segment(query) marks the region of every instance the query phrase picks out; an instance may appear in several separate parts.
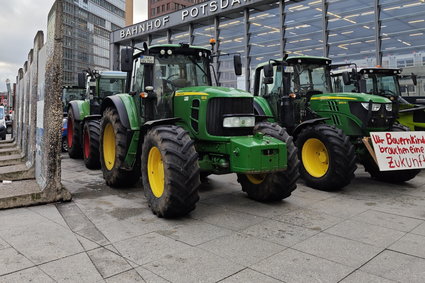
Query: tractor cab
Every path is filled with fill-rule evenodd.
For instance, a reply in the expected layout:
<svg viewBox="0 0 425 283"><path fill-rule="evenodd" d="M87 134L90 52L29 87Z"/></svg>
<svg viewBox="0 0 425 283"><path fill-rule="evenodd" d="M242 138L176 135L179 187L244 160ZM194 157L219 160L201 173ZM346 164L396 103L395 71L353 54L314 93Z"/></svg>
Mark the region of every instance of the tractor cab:
<svg viewBox="0 0 425 283"><path fill-rule="evenodd" d="M85 87L71 86L64 86L62 89L61 102L62 100L63 114L65 116L67 116L67 110L69 102L75 100L80 100L84 99L85 95Z"/></svg>
<svg viewBox="0 0 425 283"><path fill-rule="evenodd" d="M375 67L373 68L361 68L349 70L344 69L340 70L332 70L331 73L332 81L335 91L354 92L372 94L386 97L393 101L398 100L404 100L401 96L399 81L399 78L401 73L401 69L395 69Z"/></svg>
<svg viewBox="0 0 425 283"><path fill-rule="evenodd" d="M145 104L145 113L141 113L145 121L173 117L173 99L180 90L188 88L193 92L195 88L210 86L212 85L210 70L211 53L208 49L200 48L190 48L186 45L163 45L159 46L151 46L145 53L139 53L134 56L134 62L130 92L134 95L139 94Z"/></svg>
<svg viewBox="0 0 425 283"><path fill-rule="evenodd" d="M96 114L100 113L100 106L104 98L119 93L124 93L126 84L126 73L114 71L100 71L88 69L85 73L78 73L78 86L85 89L85 102L89 105L91 114Z"/></svg>

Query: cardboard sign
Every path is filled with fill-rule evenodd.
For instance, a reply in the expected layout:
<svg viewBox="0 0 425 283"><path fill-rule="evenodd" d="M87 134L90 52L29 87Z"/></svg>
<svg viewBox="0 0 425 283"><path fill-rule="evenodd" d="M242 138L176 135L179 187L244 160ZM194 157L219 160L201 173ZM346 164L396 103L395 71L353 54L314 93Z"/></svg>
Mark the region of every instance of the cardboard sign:
<svg viewBox="0 0 425 283"><path fill-rule="evenodd" d="M371 132L370 135L376 157L376 160L381 171L401 170L412 169L418 169L425 168L425 131L412 131L410 132Z"/></svg>

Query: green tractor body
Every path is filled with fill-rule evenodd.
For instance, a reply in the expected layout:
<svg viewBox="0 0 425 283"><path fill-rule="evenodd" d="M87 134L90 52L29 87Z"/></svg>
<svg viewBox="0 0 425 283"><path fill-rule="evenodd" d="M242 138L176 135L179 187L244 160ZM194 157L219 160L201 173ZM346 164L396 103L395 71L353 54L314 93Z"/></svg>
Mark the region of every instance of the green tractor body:
<svg viewBox="0 0 425 283"><path fill-rule="evenodd" d="M78 90L84 90L84 95L79 99L75 99L68 101L66 108L68 115L68 134L67 138L68 144L68 153L71 158L78 158L83 157L86 167L90 169L96 169L100 168L99 153L99 142L100 120L101 116L100 107L104 98L111 95L124 92L127 73L112 71L95 71L89 70L87 74L83 73L79 74L79 81Z"/></svg>
<svg viewBox="0 0 425 283"><path fill-rule="evenodd" d="M330 67L331 59L322 57L292 56L283 60L272 60L257 67L255 74L255 83L254 87L256 112L286 127L296 140L301 162L301 175L306 180L307 184L317 189L328 190L338 189L348 184L354 176L356 160L360 161L374 178L392 180L395 179L387 177L395 172L381 172L377 166L363 142L363 137L369 137L370 132L399 130L394 123L397 113L391 101L387 98L371 94L344 92L333 93L331 85ZM415 170L400 170L399 175L406 175L398 180L403 181L413 178L419 171Z"/></svg>
<svg viewBox="0 0 425 283"><path fill-rule="evenodd" d="M238 173L238 180L249 197L261 201L279 200L289 196L296 186L295 182L298 176L298 163L295 147L291 138L280 126L266 122L264 118L258 119L254 114L253 97L250 93L237 89L212 86L210 67L212 58L209 49L181 44L170 44L153 46L135 55L123 52L122 70L128 71L132 78L129 93L110 96L103 101L102 108L103 116L101 124L101 161L104 178L109 186L118 186L136 182L141 174L145 193L152 211L160 217L172 217L185 214L194 209L198 196L197 192L201 176L216 174Z"/></svg>
<svg viewBox="0 0 425 283"><path fill-rule="evenodd" d="M397 122L407 127L412 131L419 130L425 130L425 106L415 105L410 103L404 99L401 95L399 80L402 69L397 69L376 67L374 68L362 68L354 69L349 71L345 70L333 70L331 75L332 77L332 81L335 91L343 91L365 93L377 95L385 97L391 100L394 108L398 109L398 113ZM416 80L414 75L412 75L413 82L416 86Z"/></svg>

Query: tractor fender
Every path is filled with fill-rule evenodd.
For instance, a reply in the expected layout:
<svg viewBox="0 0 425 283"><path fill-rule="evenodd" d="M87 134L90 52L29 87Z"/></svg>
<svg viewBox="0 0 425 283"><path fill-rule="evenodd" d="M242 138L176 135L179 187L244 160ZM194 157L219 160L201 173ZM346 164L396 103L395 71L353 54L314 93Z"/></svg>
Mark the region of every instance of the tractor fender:
<svg viewBox="0 0 425 283"><path fill-rule="evenodd" d="M295 140L296 138L301 131L307 126L324 123L324 121L328 120L330 118L314 118L316 119L311 119L303 122L297 126L295 128L292 134Z"/></svg>
<svg viewBox="0 0 425 283"><path fill-rule="evenodd" d="M74 120L81 121L81 110L83 101L70 101L68 105L68 112L70 109L73 113Z"/></svg>
<svg viewBox="0 0 425 283"><path fill-rule="evenodd" d="M178 122L181 121L181 118L168 118L164 119L152 120L145 123L141 128L141 134L142 138L152 127L160 125L174 125Z"/></svg>
<svg viewBox="0 0 425 283"><path fill-rule="evenodd" d="M86 121L95 120L100 120L102 116L103 115L97 114L92 114L94 115L89 115L85 117L84 116L83 123L85 123Z"/></svg>
<svg viewBox="0 0 425 283"><path fill-rule="evenodd" d="M102 114L107 107L114 107L118 112L120 120L122 124L126 129L136 131L140 129L139 126L138 113L133 99L130 95L126 94L119 94L115 95L109 96L102 101L101 110Z"/></svg>
<svg viewBox="0 0 425 283"><path fill-rule="evenodd" d="M255 96L254 99L254 111L256 115L273 117L273 113L266 99L262 97Z"/></svg>

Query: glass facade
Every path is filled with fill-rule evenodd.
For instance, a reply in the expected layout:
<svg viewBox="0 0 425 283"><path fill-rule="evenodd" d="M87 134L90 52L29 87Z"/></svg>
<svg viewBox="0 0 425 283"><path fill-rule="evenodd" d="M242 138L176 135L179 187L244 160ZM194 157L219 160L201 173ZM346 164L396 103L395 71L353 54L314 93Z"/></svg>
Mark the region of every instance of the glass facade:
<svg viewBox="0 0 425 283"><path fill-rule="evenodd" d="M415 73L418 77L418 83L415 87L410 77L400 81L403 94L416 95L425 95L425 0L420 0L282 0L274 2L266 1L257 3L254 7L204 19L198 19L190 24L179 26L175 34L171 26L171 41L176 43L179 36L194 44L209 47L209 38L216 38L218 50L221 55L234 52L241 53L244 71L241 77L235 77L233 69L232 56L220 56L217 65L220 85L251 90L254 70L257 65L270 59L282 57L284 52L293 55L324 56L329 57L336 63L354 62L359 67L373 67L377 65L393 68L403 68L403 74ZM153 31L150 38L160 38Z"/></svg>
<svg viewBox="0 0 425 283"><path fill-rule="evenodd" d="M110 54L109 50L110 46L109 39L110 32L115 29L125 26L125 11L124 13L125 0L110 0L106 1L92 0L87 1L79 0L65 0L63 3L63 28L64 32L63 51L63 85L77 85L77 73L89 68L93 69L102 70L110 69L110 65L109 60Z"/></svg>

